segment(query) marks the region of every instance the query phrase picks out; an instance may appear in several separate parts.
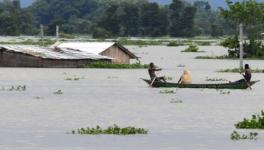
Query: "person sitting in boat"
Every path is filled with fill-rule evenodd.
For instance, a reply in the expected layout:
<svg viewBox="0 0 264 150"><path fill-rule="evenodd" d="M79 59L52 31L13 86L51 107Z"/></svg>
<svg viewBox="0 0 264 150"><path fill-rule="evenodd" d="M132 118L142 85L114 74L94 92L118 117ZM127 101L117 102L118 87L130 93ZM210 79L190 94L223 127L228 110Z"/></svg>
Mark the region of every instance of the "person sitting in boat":
<svg viewBox="0 0 264 150"><path fill-rule="evenodd" d="M165 77L164 76L160 77L159 77L154 73L157 71L161 71L162 69L155 66L153 62L152 61L149 65L148 72L152 82L153 81L155 80L156 81L161 81L166 82Z"/></svg>
<svg viewBox="0 0 264 150"><path fill-rule="evenodd" d="M245 82L243 81L250 82L251 80L251 75L252 77L251 72L251 70L248 64L245 64L244 69L244 74L240 73L242 74L244 78L238 81L239 82Z"/></svg>
<svg viewBox="0 0 264 150"><path fill-rule="evenodd" d="M183 74L179 80L178 83L181 84L191 84L192 83L192 79L191 72L188 70L184 70Z"/></svg>

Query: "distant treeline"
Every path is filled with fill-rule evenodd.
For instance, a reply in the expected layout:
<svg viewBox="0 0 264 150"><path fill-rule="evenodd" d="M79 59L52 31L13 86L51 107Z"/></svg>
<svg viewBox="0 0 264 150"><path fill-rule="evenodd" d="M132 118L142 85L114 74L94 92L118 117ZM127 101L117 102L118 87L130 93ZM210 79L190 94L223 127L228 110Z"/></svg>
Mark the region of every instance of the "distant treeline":
<svg viewBox="0 0 264 150"><path fill-rule="evenodd" d="M20 6L11 2L5 1L0 4L0 35L19 35L23 34L30 35L35 35L39 33L39 25L42 24L45 26L45 35L54 35L56 25L60 25L60 31L67 34L79 34L92 35L96 38L103 38L124 36L141 37L159 37L163 36L180 37L188 37L204 35L220 36L234 32L234 28L223 19L217 10L212 10L210 4L202 0L200 1L196 1L193 5L182 0L175 0L169 5L162 5L144 0L38 0L31 6L27 8L20 8Z"/></svg>

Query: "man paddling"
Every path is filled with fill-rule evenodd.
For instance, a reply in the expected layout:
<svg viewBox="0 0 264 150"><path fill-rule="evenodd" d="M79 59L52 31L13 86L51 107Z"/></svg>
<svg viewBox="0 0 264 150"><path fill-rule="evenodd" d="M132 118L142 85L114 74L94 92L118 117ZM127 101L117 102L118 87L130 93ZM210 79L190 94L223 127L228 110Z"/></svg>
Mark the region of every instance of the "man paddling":
<svg viewBox="0 0 264 150"><path fill-rule="evenodd" d="M245 64L244 69L244 74L240 73L243 75L243 79L242 79L237 82L244 82L247 81L245 82L250 83L252 75L251 74L251 70L248 64Z"/></svg>
<svg viewBox="0 0 264 150"><path fill-rule="evenodd" d="M166 82L165 77L164 76L160 77L159 77L154 73L157 71L161 71L162 69L155 66L153 62L152 61L149 65L148 72L150 76L152 82L157 81L161 81Z"/></svg>

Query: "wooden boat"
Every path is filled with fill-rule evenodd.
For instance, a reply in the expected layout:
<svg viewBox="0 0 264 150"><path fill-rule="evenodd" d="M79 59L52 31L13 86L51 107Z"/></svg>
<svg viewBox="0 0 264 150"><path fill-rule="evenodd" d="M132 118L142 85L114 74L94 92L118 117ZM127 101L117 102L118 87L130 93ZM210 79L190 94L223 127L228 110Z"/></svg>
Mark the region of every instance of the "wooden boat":
<svg viewBox="0 0 264 150"><path fill-rule="evenodd" d="M161 87L168 88L187 88L204 88L221 89L246 89L250 86L249 85L251 86L256 83L260 81L258 80L256 81L252 81L249 83L243 82L245 81L239 82L238 81L227 83L219 83L201 84L181 84L169 82L163 82L157 81L153 82L152 87L163 88ZM150 85L152 82L151 80L147 79L141 79L143 80L148 84Z"/></svg>

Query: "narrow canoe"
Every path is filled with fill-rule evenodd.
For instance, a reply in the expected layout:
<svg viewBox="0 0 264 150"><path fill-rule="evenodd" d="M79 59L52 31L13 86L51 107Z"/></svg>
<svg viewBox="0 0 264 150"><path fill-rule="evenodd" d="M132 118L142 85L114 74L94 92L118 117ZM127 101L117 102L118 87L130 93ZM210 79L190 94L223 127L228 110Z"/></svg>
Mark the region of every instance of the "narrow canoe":
<svg viewBox="0 0 264 150"><path fill-rule="evenodd" d="M170 88L176 87L179 88L204 88L221 89L246 89L250 86L249 85L251 86L256 83L260 81L258 80L256 81L251 81L251 82L247 84L246 82L237 82L223 83L205 84L181 84L169 82L161 82L157 81L153 82L152 87L163 88L161 87ZM143 80L148 84L150 85L152 81L147 79L141 79Z"/></svg>

